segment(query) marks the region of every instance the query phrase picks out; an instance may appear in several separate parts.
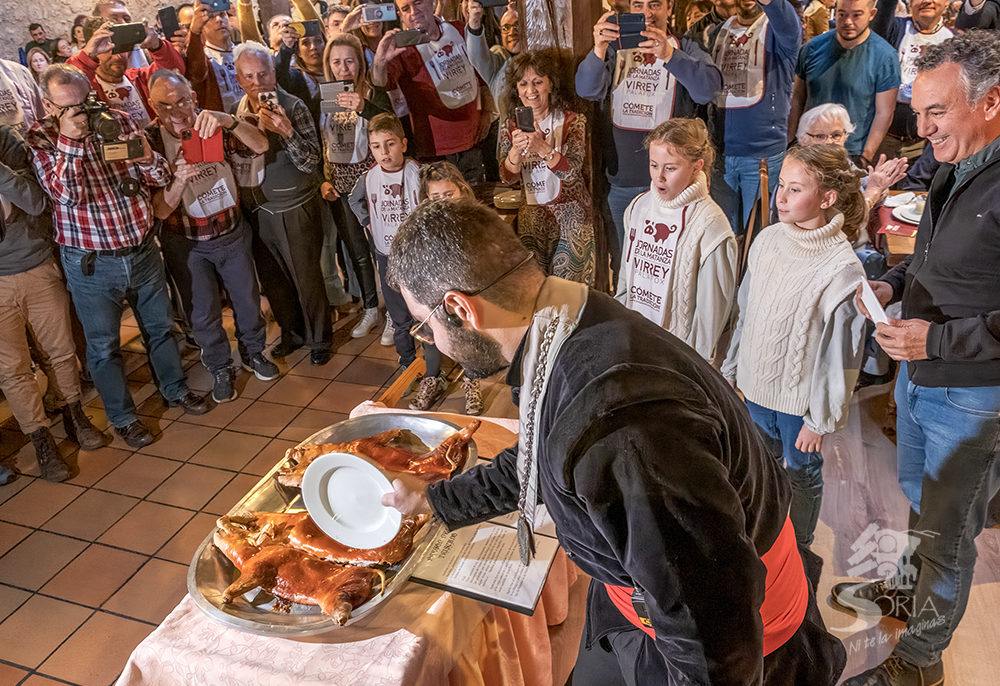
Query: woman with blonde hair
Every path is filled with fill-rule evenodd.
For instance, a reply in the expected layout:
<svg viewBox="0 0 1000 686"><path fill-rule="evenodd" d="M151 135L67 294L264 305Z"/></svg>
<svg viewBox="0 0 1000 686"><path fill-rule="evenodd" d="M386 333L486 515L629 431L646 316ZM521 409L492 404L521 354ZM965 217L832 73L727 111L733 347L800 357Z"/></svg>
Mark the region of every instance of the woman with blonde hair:
<svg viewBox="0 0 1000 686"><path fill-rule="evenodd" d="M375 116L391 109L384 90L374 91L370 84L362 46L358 39L349 33L341 33L327 43L323 58L325 80L351 83L351 91L339 93L337 97L338 112L325 112L319 117L324 156L324 181L320 188L322 197L329 202L340 239L344 244L360 286L364 315L352 332L352 337L363 337L379 324L378 297L373 260L367 236L348 204L348 198L358 180L375 162L368 147L367 122ZM392 345L392 328L387 316L386 328L382 338L382 345ZM335 268L335 256L327 256L331 268Z"/></svg>
<svg viewBox="0 0 1000 686"><path fill-rule="evenodd" d="M41 73L49 66L53 63L52 59L46 51L39 47L35 47L30 50L27 55L27 64L36 82L37 82Z"/></svg>
<svg viewBox="0 0 1000 686"><path fill-rule="evenodd" d="M645 146L649 153L650 189L637 197L626 209L624 217L625 236L616 298L630 309L635 310L684 341L708 361L713 361L716 344L729 317L736 284L737 243L726 215L709 195L707 181L716 155L706 126L701 119L674 118L661 123L646 136Z"/></svg>
<svg viewBox="0 0 1000 686"><path fill-rule="evenodd" d="M853 300L858 284L867 277L850 244L867 220L867 205L861 190L862 172L855 167L842 146L825 144L790 148L781 169L777 198L779 222L764 229L755 239L749 253L748 268L737 297L738 320L721 373L744 394L750 415L783 461L792 486L791 520L799 543L808 547L813 540L822 498L823 437L844 425L863 354L865 320Z"/></svg>

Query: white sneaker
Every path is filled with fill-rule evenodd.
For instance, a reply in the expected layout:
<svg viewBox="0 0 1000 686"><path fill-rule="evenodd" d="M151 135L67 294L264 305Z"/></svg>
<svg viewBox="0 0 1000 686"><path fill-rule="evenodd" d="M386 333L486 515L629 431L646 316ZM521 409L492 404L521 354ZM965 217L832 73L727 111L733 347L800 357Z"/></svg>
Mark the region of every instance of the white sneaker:
<svg viewBox="0 0 1000 686"><path fill-rule="evenodd" d="M366 309L363 317L356 327L352 331L352 338L360 338L368 335L373 328L377 326L379 317L378 307L374 308Z"/></svg>
<svg viewBox="0 0 1000 686"><path fill-rule="evenodd" d="M382 346L390 346L394 345L394 330L392 321L390 316L387 311L386 316L386 321L384 330L381 336L380 342Z"/></svg>

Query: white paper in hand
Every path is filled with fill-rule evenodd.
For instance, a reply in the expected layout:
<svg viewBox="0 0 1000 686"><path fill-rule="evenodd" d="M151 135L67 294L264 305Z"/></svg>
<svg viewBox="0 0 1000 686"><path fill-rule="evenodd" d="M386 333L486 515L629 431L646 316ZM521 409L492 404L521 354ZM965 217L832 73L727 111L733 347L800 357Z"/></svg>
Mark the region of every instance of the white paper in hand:
<svg viewBox="0 0 1000 686"><path fill-rule="evenodd" d="M888 320L885 311L867 280L861 281L862 289L861 299L870 314L870 319L876 323L888 324Z"/></svg>

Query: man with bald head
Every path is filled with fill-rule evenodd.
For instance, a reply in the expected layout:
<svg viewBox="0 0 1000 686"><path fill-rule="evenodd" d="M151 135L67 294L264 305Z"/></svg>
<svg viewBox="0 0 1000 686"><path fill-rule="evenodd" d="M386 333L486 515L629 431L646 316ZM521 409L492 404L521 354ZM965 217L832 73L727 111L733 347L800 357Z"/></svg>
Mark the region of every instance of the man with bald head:
<svg viewBox="0 0 1000 686"><path fill-rule="evenodd" d="M185 311L190 315L192 333L201 350L201 362L213 376L213 398L217 404L236 399L230 344L223 326L219 281L229 293L245 367L265 382L278 377L278 368L263 355L266 339L257 280L251 253L251 232L238 207L238 192L232 165L232 152L240 147L261 155L267 150L267 137L256 127L229 114L197 108L197 98L188 81L175 71L161 69L151 78L150 97L158 119L146 130L152 148L170 163L174 176L170 184L153 195L154 216L164 221L160 236L165 261L172 275ZM224 153L222 161L187 160L182 148L185 140L221 143Z"/></svg>

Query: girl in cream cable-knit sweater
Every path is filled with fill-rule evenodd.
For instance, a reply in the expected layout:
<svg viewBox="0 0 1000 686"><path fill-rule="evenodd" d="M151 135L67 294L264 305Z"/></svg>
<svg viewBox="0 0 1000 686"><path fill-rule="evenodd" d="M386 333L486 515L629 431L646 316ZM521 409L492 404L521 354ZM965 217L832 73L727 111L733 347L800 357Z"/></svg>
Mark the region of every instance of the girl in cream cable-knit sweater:
<svg viewBox="0 0 1000 686"><path fill-rule="evenodd" d="M626 210L624 217L626 241L624 246L616 296L619 301L674 334L711 362L716 344L729 315L736 282L736 240L725 214L709 196L706 177L711 168L715 153L702 120L676 118L668 120L649 133L644 144L649 151L650 190L637 197Z"/></svg>
<svg viewBox="0 0 1000 686"><path fill-rule="evenodd" d="M864 319L853 302L855 290L865 276L848 240L859 231L867 214L858 173L843 148L832 144L793 148L787 154L780 175L777 205L780 222L764 229L751 246L746 276L738 292L739 320L721 373L744 394L752 418L782 456L793 490L790 515L799 543L810 545L822 505L822 437L843 425L863 354Z"/></svg>

